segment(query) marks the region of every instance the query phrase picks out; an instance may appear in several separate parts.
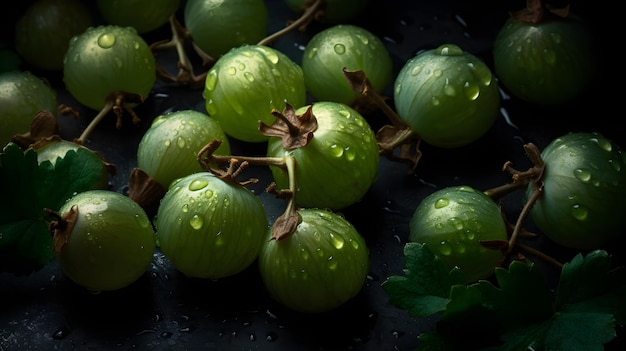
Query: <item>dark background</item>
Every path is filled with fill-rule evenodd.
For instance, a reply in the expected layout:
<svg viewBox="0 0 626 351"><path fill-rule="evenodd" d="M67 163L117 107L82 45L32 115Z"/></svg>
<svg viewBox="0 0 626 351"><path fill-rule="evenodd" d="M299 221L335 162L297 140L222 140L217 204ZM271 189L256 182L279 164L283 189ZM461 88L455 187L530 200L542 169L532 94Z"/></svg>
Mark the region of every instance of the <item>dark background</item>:
<svg viewBox="0 0 626 351"><path fill-rule="evenodd" d="M32 275L19 277L0 273L0 350L72 350L117 349L192 350L203 349L258 350L415 350L420 332L432 330L436 319L416 319L389 303L380 285L389 275L401 275L404 264L403 247L408 239L408 221L422 198L436 190L448 186L466 184L482 190L508 183L511 177L500 169L510 159L519 170L530 167L521 146L531 142L542 148L554 138L571 131L597 131L622 145L626 145L619 119L623 118L619 94L623 94L621 72L614 69L618 56L613 53L617 32L613 20L605 16L612 12L600 2L572 2L572 9L593 24L597 39L600 71L587 94L570 105L550 108L529 105L506 95L502 103L502 114L490 131L476 143L460 149L446 150L422 145L423 156L414 174L409 174L407 165L381 159L379 177L362 201L341 211L364 236L370 249L371 267L366 284L355 298L335 311L318 315L303 315L287 310L271 300L264 290L255 264L241 274L218 281L187 278L175 270L161 253L157 251L149 271L134 284L122 290L94 295L73 284L54 262ZM523 8L524 1L460 1L372 0L366 13L351 23L363 26L383 39L394 61L395 72L418 51L453 42L492 66L491 47L497 31L507 18L509 10ZM193 109L205 112L201 90L158 82L148 99L135 109L142 121L134 126L127 119L120 131L116 129L114 116L103 121L85 144L118 167L118 174L111 179L111 189L127 193L129 171L136 166L136 149L143 133L155 117L167 111ZM81 108L63 88L60 75L44 73L59 90L59 102L73 106L81 112L80 118L60 116L63 138L70 139L77 137L97 111ZM266 206L269 221L273 221L284 210L284 202L263 191L272 179L269 170L251 166L244 175L259 178L259 183L251 187ZM298 62L308 39L326 25L315 22L306 33L294 32L272 44ZM281 0L266 0L270 13L270 33L282 28L287 20L297 18ZM13 22L29 2L16 2L11 10L3 9L3 41L11 41ZM248 144L231 140L232 154L264 154L265 144ZM503 198L503 204L512 219L518 214L522 204L518 194ZM168 25L145 36L147 43L170 38ZM157 60L176 72L174 53L157 53ZM376 112L366 116L374 129L388 123L385 117ZM550 249L553 245L540 238L533 245ZM547 279L553 279L556 273L545 267ZM617 341L610 346L617 349Z"/></svg>

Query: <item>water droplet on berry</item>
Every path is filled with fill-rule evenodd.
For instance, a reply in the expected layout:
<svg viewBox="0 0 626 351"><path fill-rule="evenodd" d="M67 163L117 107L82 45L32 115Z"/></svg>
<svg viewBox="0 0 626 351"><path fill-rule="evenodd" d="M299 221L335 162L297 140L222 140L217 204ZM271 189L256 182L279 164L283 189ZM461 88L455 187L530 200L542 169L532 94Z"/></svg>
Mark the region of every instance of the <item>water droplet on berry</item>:
<svg viewBox="0 0 626 351"><path fill-rule="evenodd" d="M145 228L151 225L151 224L148 218L147 217L140 214L135 214L135 218L138 223L141 226L139 227Z"/></svg>
<svg viewBox="0 0 626 351"><path fill-rule="evenodd" d="M332 233L330 233L330 237L332 245L337 249L339 249L343 248L345 242L344 239L340 236L336 236Z"/></svg>
<svg viewBox="0 0 626 351"><path fill-rule="evenodd" d="M462 230L464 228L464 224L463 221L456 217L453 217L448 220L451 225L455 227L454 228L458 230Z"/></svg>
<svg viewBox="0 0 626 351"><path fill-rule="evenodd" d="M434 206L436 209L440 209L445 207L449 205L450 201L448 198L443 198L443 197L436 200Z"/></svg>
<svg viewBox="0 0 626 351"><path fill-rule="evenodd" d="M340 55L344 54L346 50L345 46L342 44L335 44L334 49L335 53L336 53Z"/></svg>
<svg viewBox="0 0 626 351"><path fill-rule="evenodd" d="M115 45L116 40L116 36L113 34L107 33L103 33L98 37L97 42L100 47L106 49L110 48Z"/></svg>
<svg viewBox="0 0 626 351"><path fill-rule="evenodd" d="M189 223L191 226L193 228L197 230L201 229L203 225L203 219L197 214L193 216L192 217L189 221Z"/></svg>
<svg viewBox="0 0 626 351"><path fill-rule="evenodd" d="M588 211L586 207L578 204L576 204L571 207L571 211L570 212L575 219L582 221L586 219L588 215Z"/></svg>
<svg viewBox="0 0 626 351"><path fill-rule="evenodd" d="M452 252L452 248L450 244L446 241L442 241L440 242L439 251L442 255L447 256L451 254Z"/></svg>
<svg viewBox="0 0 626 351"><path fill-rule="evenodd" d="M208 185L208 181L204 179L195 179L189 184L188 189L191 191L195 191L200 190L204 188Z"/></svg>
<svg viewBox="0 0 626 351"><path fill-rule="evenodd" d="M465 94L469 100L473 101L477 99L478 98L480 94L480 90L478 86L474 83L466 82L464 86L464 90Z"/></svg>
<svg viewBox="0 0 626 351"><path fill-rule="evenodd" d="M591 179L591 173L590 171L586 169L579 168L574 170L574 177L579 180L586 183L590 181Z"/></svg>
<svg viewBox="0 0 626 351"><path fill-rule="evenodd" d="M343 155L344 151L345 150L341 147L335 144L334 144L330 146L330 151L333 156L340 157Z"/></svg>

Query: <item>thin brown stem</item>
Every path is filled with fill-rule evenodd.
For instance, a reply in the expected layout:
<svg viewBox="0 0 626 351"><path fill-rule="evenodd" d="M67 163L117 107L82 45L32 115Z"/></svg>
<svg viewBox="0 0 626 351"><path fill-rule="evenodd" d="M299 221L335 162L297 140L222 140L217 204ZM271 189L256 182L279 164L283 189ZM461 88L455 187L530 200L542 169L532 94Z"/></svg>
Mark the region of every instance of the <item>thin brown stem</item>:
<svg viewBox="0 0 626 351"><path fill-rule="evenodd" d="M541 188L536 188L531 195L531 196L525 204L517 220L514 228L510 238L509 239L509 244L506 252L504 253L509 254L513 249L513 247L516 243L519 235L522 229L522 224L525 219L528 215L531 209L534 204L540 197L543 193Z"/></svg>
<svg viewBox="0 0 626 351"><path fill-rule="evenodd" d="M266 37L257 43L260 45L268 45L276 40L281 37L292 31L297 30L304 27L313 20L314 20L317 12L321 9L323 4L325 0L315 0L310 6L306 8L303 14L296 20L287 25L286 27Z"/></svg>
<svg viewBox="0 0 626 351"><path fill-rule="evenodd" d="M105 116L109 114L113 109L115 102L110 100L107 101L102 109L92 120L89 124L83 131L79 137L74 140L77 144L83 145L86 139L88 138Z"/></svg>
<svg viewBox="0 0 626 351"><path fill-rule="evenodd" d="M541 251L534 248L530 246L520 243L516 243L516 249L524 253L525 254L534 256L546 262L559 269L563 267L562 263L552 257L547 255Z"/></svg>

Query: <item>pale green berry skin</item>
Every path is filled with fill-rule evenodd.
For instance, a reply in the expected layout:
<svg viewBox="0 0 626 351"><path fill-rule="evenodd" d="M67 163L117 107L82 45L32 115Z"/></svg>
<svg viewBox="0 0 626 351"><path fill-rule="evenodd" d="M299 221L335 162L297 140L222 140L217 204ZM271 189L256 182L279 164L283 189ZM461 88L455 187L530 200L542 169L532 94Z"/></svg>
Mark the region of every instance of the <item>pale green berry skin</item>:
<svg viewBox="0 0 626 351"><path fill-rule="evenodd" d="M254 44L260 42L268 33L269 14L267 6L263 0L187 0L184 10L184 22L197 46L210 56L220 57L233 48L248 44Z"/></svg>
<svg viewBox="0 0 626 351"><path fill-rule="evenodd" d="M424 51L407 61L398 74L394 84L394 102L398 116L425 142L440 148L457 148L468 145L478 140L490 130L499 115L500 107L500 91L496 80L489 67L479 58L453 44L444 44L435 49Z"/></svg>
<svg viewBox="0 0 626 351"><path fill-rule="evenodd" d="M424 244L450 269L459 267L468 283L487 278L493 274L495 269L504 257L502 251L486 248L480 244L480 240L507 240L507 229L499 207L492 199L483 193L468 186L455 186L438 190L424 198L415 211L410 221L410 232L409 237L411 241Z"/></svg>
<svg viewBox="0 0 626 351"><path fill-rule="evenodd" d="M222 144L214 151L214 155L227 155L231 153L229 140L218 122L204 113L193 110L179 110L156 117L142 137L138 146L137 155L137 166L166 189L174 180L204 170L197 159L198 152L206 145L214 140L220 140Z"/></svg>
<svg viewBox="0 0 626 351"><path fill-rule="evenodd" d="M64 58L63 79L66 88L78 102L94 110L98 111L104 108L111 93L122 92L139 95L143 99L147 98L156 81L156 65L155 58L149 46L133 27L124 27L113 25L102 25L97 27L91 27L70 40L68 49ZM138 104L129 101L128 106L133 107Z"/></svg>
<svg viewBox="0 0 626 351"><path fill-rule="evenodd" d="M574 101L589 89L594 77L596 64L594 55L595 50L591 31L582 22L569 18L563 18L544 20L537 24L531 24L509 18L502 27L495 38L493 48L494 70L502 84L513 95L527 102L539 105L556 106Z"/></svg>
<svg viewBox="0 0 626 351"><path fill-rule="evenodd" d="M74 226L66 242L56 254L57 260L64 273L74 282L92 292L119 290L128 286L138 280L147 270L151 264L156 244L155 237L151 222L142 208L127 196L108 190L90 190L76 194L60 208L59 213L64 214L75 205L79 213Z"/></svg>
<svg viewBox="0 0 626 351"><path fill-rule="evenodd" d="M295 198L296 203L304 207L315 207L339 210L356 203L363 198L377 177L380 158L378 146L374 132L363 116L351 107L340 103L325 101L312 104L312 111L318 123L318 127L313 133L313 138L306 146L290 150L285 149L280 137L271 137L268 143L267 157L294 157L296 161L295 176L297 184ZM275 181L279 189L289 188L289 173L282 167L270 166ZM304 106L296 110L297 115L304 113L310 106Z"/></svg>
<svg viewBox="0 0 626 351"><path fill-rule="evenodd" d="M306 313L321 313L336 309L347 302L359 293L363 286L370 267L369 250L364 239L349 221L340 215L327 210L310 208L297 211L302 220L294 232L278 240L271 239L272 232L270 228L259 258L259 268L266 289L275 300L293 310Z"/></svg>
<svg viewBox="0 0 626 351"><path fill-rule="evenodd" d="M29 132L32 121L38 112L44 110L50 111L54 115L56 115L57 109L57 91L31 72L14 70L0 73L0 148L4 147L12 138L16 134L23 134Z"/></svg>
<svg viewBox="0 0 626 351"><path fill-rule="evenodd" d="M303 106L306 102L306 90L301 67L287 56L276 49L261 45L244 45L239 47L232 49L219 58L212 68L207 73L203 95L205 102L206 110L210 116L218 120L226 134L239 140L249 142L265 142L269 138L259 131L259 120L270 126L276 117L272 114L272 110L283 111L287 103L296 108Z"/></svg>
<svg viewBox="0 0 626 351"><path fill-rule="evenodd" d="M354 91L344 76L343 69L351 71L363 71L374 90L381 93L393 82L393 65L391 57L382 41L370 31L358 26L341 24L326 29L318 33L308 42L302 57L302 68L308 92L318 101L333 101L350 105L363 96L360 92Z"/></svg>
<svg viewBox="0 0 626 351"><path fill-rule="evenodd" d="M257 259L268 225L264 207L256 195L241 185L228 183L209 172L199 172L180 178L172 183L160 203L154 223L156 228L157 242L161 250L177 270L189 277L212 279L219 279L234 275L244 270Z"/></svg>
<svg viewBox="0 0 626 351"><path fill-rule="evenodd" d="M626 231L626 223L618 219L626 213L626 155L619 145L599 133L575 132L556 138L542 150L541 157L545 164L545 168L542 179L543 195L534 203L530 213L532 220L545 235L558 244L575 249L596 249L601 248L622 237ZM527 199L536 189L531 182L526 191Z"/></svg>
<svg viewBox="0 0 626 351"><path fill-rule="evenodd" d="M105 20L110 24L122 26L131 26L137 30L140 34L148 33L168 23L170 16L175 14L178 9L180 4L180 0L97 0L98 9Z"/></svg>

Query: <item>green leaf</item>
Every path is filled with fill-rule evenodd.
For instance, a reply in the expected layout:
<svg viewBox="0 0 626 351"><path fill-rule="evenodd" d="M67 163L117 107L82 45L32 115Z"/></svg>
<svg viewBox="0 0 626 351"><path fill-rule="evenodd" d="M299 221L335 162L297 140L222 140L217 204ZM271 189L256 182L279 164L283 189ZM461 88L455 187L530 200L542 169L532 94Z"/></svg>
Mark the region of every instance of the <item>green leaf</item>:
<svg viewBox="0 0 626 351"><path fill-rule="evenodd" d="M408 310L415 316L428 316L436 313L440 315L435 331L420 334L418 351L485 350L495 351L544 350L599 351L617 336L616 325L624 323L626 287L626 272L624 267L612 267L611 257L607 252L599 250L590 252L585 256L579 254L563 266L556 294L549 289L544 274L533 262L513 261L508 268L495 268L494 282L484 280L468 285L456 278L455 271L447 272L442 264L428 248L420 244L410 243L405 246L406 266L405 277L391 276L383 285L392 303L401 308Z"/></svg>
<svg viewBox="0 0 626 351"><path fill-rule="evenodd" d="M506 330L533 323L550 318L555 313L554 300L548 288L543 273L535 264L519 261L513 261L509 266L508 270L503 268L496 268L495 275L498 287L486 281L479 282L476 286L481 292L484 306L494 312L495 323Z"/></svg>
<svg viewBox="0 0 626 351"><path fill-rule="evenodd" d="M449 272L437 256L422 244L412 242L406 244L404 248L405 262L405 276L391 276L381 285L389 297L390 302L399 308L407 310L412 316L427 317L445 310L450 292L450 288L455 284L459 284L463 281L460 273L457 269Z"/></svg>
<svg viewBox="0 0 626 351"><path fill-rule="evenodd" d="M613 314L618 324L623 324L626 320L626 304L624 300L626 293L626 270L622 267L613 268L611 257L605 250L595 250L584 256L580 254L564 265L557 289L557 300L560 310L567 312L584 312L597 313L601 312Z"/></svg>
<svg viewBox="0 0 626 351"><path fill-rule="evenodd" d="M499 350L508 351L527 350L529 345L535 350L558 350L581 351L604 351L604 345L613 339L616 335L614 327L614 320L612 315L604 313L557 313L551 319L513 330L503 335L502 338L505 343Z"/></svg>
<svg viewBox="0 0 626 351"><path fill-rule="evenodd" d="M100 183L102 175L101 170L102 165L97 163L87 149L69 150L63 158L58 158L54 165L48 161L38 164L36 151L32 149L24 151L15 143L8 143L0 154L0 192L3 196L0 202L0 272L9 272L17 275L28 274L43 267L54 258L52 250L52 239L48 229L48 215L44 209L58 210L64 202L76 193L91 189Z"/></svg>

